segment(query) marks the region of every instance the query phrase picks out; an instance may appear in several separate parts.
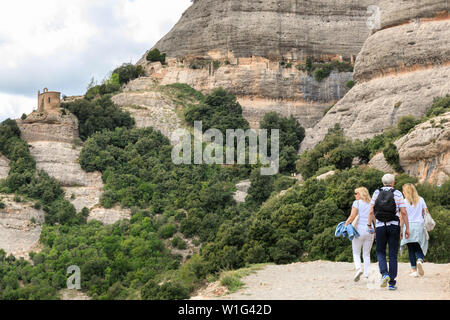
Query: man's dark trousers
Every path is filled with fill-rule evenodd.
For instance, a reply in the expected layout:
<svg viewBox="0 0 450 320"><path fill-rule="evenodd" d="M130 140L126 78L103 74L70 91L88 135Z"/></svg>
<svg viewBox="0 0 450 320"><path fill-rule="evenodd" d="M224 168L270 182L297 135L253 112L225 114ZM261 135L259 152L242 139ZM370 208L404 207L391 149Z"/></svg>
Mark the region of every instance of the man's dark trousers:
<svg viewBox="0 0 450 320"><path fill-rule="evenodd" d="M389 285L395 285L396 283L395 278L397 277L398 269L398 253L400 242L400 227L396 225L387 225L389 226L376 227L376 249L379 265L380 272L383 276L385 275L389 275L390 279ZM389 251L389 271L388 269L386 257L386 248L387 244Z"/></svg>

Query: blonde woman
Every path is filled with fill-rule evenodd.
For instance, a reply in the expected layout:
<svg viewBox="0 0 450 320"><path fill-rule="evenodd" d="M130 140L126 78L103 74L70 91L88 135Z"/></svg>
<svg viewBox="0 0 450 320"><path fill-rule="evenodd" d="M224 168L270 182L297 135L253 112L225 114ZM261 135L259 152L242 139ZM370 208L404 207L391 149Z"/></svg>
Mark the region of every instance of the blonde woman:
<svg viewBox="0 0 450 320"><path fill-rule="evenodd" d="M359 216L358 223L356 229L360 235L359 239L355 237L352 241L353 257L356 270L354 281L359 281L362 274L364 273L364 277L368 280L370 265L370 254L374 239L374 234L370 233L367 227L367 223L371 206L371 198L368 191L364 186L356 189L354 194L355 200L353 204L351 213L344 226L346 226L352 223ZM361 248L363 252L364 268L364 272L362 271L361 264Z"/></svg>
<svg viewBox="0 0 450 320"><path fill-rule="evenodd" d="M428 241L424 229L424 216L429 213L425 202L423 198L419 196L415 187L413 184L405 184L403 187L403 193L405 198L406 210L408 214L410 236L408 239L402 238L401 245L403 249L405 245L407 245L412 272L410 275L414 277L423 276L424 274L423 265L423 261L428 249Z"/></svg>

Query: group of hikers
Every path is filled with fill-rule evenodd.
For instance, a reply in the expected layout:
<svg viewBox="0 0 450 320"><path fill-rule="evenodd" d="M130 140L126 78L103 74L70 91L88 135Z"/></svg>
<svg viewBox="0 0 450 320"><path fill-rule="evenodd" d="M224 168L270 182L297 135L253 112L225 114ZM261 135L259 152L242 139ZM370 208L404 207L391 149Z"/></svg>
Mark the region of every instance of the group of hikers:
<svg viewBox="0 0 450 320"><path fill-rule="evenodd" d="M389 290L397 290L396 279L398 271L398 257L399 247L407 246L412 271L409 276L415 277L424 276L423 261L428 249L428 235L424 225L424 218L430 214L423 198L419 196L414 184L405 184L402 189L403 193L394 189L395 181L395 176L391 174L385 174L382 179L383 187L375 191L371 199L368 191L365 187L357 188L354 195L356 199L353 204L351 214L343 226L348 228L351 224L356 230L359 237L355 236L352 241L353 257L356 270L354 280L359 281L362 274L368 281L370 265L370 254L373 243L376 237L376 250L380 272L382 276L380 287L388 286ZM361 249L363 254L364 269L361 265ZM389 263L387 262L386 251L388 245L388 251Z"/></svg>

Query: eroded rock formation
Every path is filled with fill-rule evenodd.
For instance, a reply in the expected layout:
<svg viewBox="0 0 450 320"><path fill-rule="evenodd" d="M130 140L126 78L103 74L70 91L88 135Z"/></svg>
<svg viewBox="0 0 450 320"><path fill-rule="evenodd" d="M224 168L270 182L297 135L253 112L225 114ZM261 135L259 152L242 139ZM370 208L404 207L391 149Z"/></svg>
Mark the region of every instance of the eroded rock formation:
<svg viewBox="0 0 450 320"><path fill-rule="evenodd" d="M367 7L375 1L329 0L299 1L295 0L228 0L224 1L202 0L197 0L184 13L182 17L172 30L154 46L160 50L167 53L169 57L185 58L192 57L210 57L214 59L227 58L237 58L257 56L278 59L304 60L308 56L328 57L339 55L346 57L357 54L369 33L366 22L368 16Z"/></svg>
<svg viewBox="0 0 450 320"><path fill-rule="evenodd" d="M352 72L334 72L328 77L320 82L301 68L295 68L306 63L308 56L317 62L346 61L352 63L370 33L367 20L370 15L367 9L374 1L328 0L302 1L286 0L277 1L267 0L258 1L250 0L239 1L231 0L218 2L210 0L198 0L185 12L180 20L170 32L153 47L167 54L168 65L163 66L159 63L151 63L146 60L147 53L138 62L146 71L151 78L159 81L163 84L186 83L196 89L206 93L217 87L222 87L237 96L243 108L244 115L253 128L257 128L260 121L266 112L275 111L287 116L293 115L305 128L313 127L322 117L324 112L329 106L342 98L349 91L346 85L352 78Z"/></svg>
<svg viewBox="0 0 450 320"><path fill-rule="evenodd" d="M150 79L146 78L141 78L132 82L125 88L124 92L113 97L112 101L119 106L125 111L129 111L135 120L137 128L141 128L152 127L170 138L172 132L181 127L180 120L176 113L177 105L158 92Z"/></svg>
<svg viewBox="0 0 450 320"><path fill-rule="evenodd" d="M450 93L450 21L448 13L448 1L393 1L383 0L379 3L383 17L381 23L384 28L368 38L356 60L354 77L357 83L342 100L338 102L314 128L308 130L300 151L309 149L322 140L329 128L339 123L349 137L362 139L372 137L398 122L401 117L407 115L422 116L433 103L433 99Z"/></svg>
<svg viewBox="0 0 450 320"><path fill-rule="evenodd" d="M398 140L395 144L397 146L400 158L400 164L406 172L410 175L418 177L420 182L428 182L437 184L441 184L450 177L450 112L438 117L437 117L417 126L412 132Z"/></svg>
<svg viewBox="0 0 450 320"><path fill-rule="evenodd" d="M415 127L412 131L395 142L399 155L400 164L407 174L418 178L420 183L426 182L440 185L450 177L450 111L440 116L431 119ZM370 166L387 173L394 173L393 169L386 161L383 153L379 153L370 160L369 165Z"/></svg>
<svg viewBox="0 0 450 320"><path fill-rule="evenodd" d="M78 121L76 117L64 110L65 116L60 110L60 113L52 114L51 121L47 118L47 114L33 113L24 120L16 120L21 131L21 137L30 145L30 152L36 161L37 169L45 171L60 182L65 192L66 199L72 203L78 212L85 207L91 211L88 220L96 219L101 221L106 224L111 224L123 218L129 218L130 214L129 210L123 210L119 208L111 209L102 208L99 202L104 189L101 173L97 172L91 173L84 172L79 163L79 157L82 149L81 142L78 135ZM97 211L101 211L100 215Z"/></svg>
<svg viewBox="0 0 450 320"><path fill-rule="evenodd" d="M0 200L6 207L0 210L0 249L2 249L8 254L12 254L18 258L23 257L28 259L29 252L33 251L37 252L40 250L39 241L40 236L45 217L44 211L33 208L33 203L23 202L18 203L14 201L14 195L4 195L0 194Z"/></svg>

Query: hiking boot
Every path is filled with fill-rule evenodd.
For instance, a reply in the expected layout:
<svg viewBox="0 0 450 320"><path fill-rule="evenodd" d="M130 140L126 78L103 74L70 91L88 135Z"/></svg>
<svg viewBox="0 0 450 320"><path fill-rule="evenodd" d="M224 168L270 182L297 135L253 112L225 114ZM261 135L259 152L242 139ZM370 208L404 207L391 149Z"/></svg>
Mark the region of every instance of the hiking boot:
<svg viewBox="0 0 450 320"><path fill-rule="evenodd" d="M355 274L354 279L355 282L358 282L359 281L361 276L363 273L361 269L358 269Z"/></svg>
<svg viewBox="0 0 450 320"><path fill-rule="evenodd" d="M383 288L387 286L387 285L390 280L390 279L389 275L384 275L382 279L382 281L380 285L380 287L384 287Z"/></svg>
<svg viewBox="0 0 450 320"><path fill-rule="evenodd" d="M397 287L394 285L390 284L388 288L388 289L392 291L397 290Z"/></svg>
<svg viewBox="0 0 450 320"><path fill-rule="evenodd" d="M418 261L417 259L417 266L418 274L421 276L425 275L424 274L423 264L423 260L419 259Z"/></svg>

